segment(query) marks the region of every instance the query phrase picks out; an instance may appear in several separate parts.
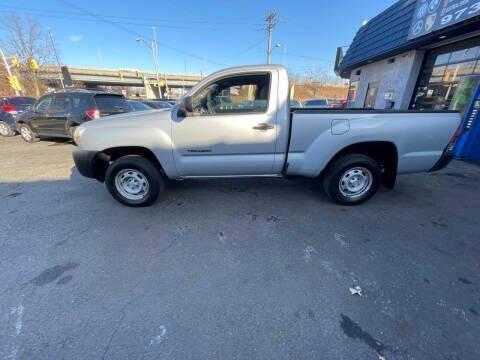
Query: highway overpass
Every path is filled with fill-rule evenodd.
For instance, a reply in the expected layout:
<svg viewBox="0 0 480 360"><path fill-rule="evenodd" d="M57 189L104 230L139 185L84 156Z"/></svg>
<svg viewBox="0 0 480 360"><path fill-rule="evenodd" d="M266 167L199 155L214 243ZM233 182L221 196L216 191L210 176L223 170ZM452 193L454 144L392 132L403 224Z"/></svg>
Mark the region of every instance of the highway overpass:
<svg viewBox="0 0 480 360"><path fill-rule="evenodd" d="M120 70L68 67L68 71L75 87L96 88L99 86L140 87L144 87L148 98L159 97L157 77L155 73L138 70ZM181 89L188 90L202 79L202 75L172 74L159 73L160 85L163 94L168 88L172 92L177 92ZM47 82L53 87L61 87L61 80L65 79L60 67L52 66L48 67L43 67L38 75L39 79Z"/></svg>

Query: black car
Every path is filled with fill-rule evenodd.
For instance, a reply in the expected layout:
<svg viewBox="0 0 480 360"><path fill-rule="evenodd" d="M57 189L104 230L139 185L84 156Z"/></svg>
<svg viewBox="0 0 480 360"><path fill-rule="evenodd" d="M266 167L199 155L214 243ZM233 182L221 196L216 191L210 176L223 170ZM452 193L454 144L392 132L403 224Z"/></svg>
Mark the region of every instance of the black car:
<svg viewBox="0 0 480 360"><path fill-rule="evenodd" d="M79 89L78 90L71 89L49 94L40 98L30 110L25 112L15 120L17 130L26 142L37 142L40 136L59 137L72 139L76 127L87 121L91 121L100 117L124 113L132 111L131 107L126 100L123 95L105 92Z"/></svg>

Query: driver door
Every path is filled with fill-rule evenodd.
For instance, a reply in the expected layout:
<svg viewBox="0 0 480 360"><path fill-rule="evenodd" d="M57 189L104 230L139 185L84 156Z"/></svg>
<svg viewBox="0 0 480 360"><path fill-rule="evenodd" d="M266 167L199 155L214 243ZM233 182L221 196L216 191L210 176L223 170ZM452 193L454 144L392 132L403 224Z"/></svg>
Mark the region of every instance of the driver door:
<svg viewBox="0 0 480 360"><path fill-rule="evenodd" d="M30 120L30 124L33 129L37 134L42 135L53 135L49 127L49 123L48 118L51 112L52 107L53 103L53 95L49 94L39 99L35 105L34 110L32 116Z"/></svg>
<svg viewBox="0 0 480 360"><path fill-rule="evenodd" d="M215 79L192 95L193 112L184 117L173 115L172 130L172 138L174 142L174 158L177 169L183 177L222 176L248 176L273 175L273 170L277 135L276 122L276 106L278 78L277 73L259 73L240 75Z"/></svg>

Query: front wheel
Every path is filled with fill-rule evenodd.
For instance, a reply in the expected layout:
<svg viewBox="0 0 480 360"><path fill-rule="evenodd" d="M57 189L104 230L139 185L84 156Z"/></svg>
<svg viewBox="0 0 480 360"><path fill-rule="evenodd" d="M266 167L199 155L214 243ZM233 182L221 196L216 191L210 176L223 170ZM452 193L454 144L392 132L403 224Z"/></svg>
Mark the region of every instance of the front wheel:
<svg viewBox="0 0 480 360"><path fill-rule="evenodd" d="M112 196L118 201L123 204L132 207L143 207L150 206L164 189L164 181L159 171L152 162L142 156L134 155L130 155L121 157L110 164L106 172L105 181L107 188Z"/></svg>
<svg viewBox="0 0 480 360"><path fill-rule="evenodd" d="M323 180L323 186L326 193L336 202L343 205L358 205L370 199L377 191L381 182L381 167L375 160L368 156L359 154L349 154L341 157L335 160L328 168Z"/></svg>
<svg viewBox="0 0 480 360"><path fill-rule="evenodd" d="M31 143L39 141L39 140L38 136L34 133L33 132L28 125L24 124L21 124L18 128L18 130L23 140L29 143Z"/></svg>

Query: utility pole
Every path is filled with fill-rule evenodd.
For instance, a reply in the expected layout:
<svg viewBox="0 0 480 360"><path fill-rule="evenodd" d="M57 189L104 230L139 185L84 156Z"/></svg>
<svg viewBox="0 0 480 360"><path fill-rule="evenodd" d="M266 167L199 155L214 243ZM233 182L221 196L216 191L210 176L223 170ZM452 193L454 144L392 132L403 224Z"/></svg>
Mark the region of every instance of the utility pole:
<svg viewBox="0 0 480 360"><path fill-rule="evenodd" d="M270 64L270 57L272 50L272 32L276 25L278 14L279 13L274 12L270 12L267 16L265 20L267 23L266 31L268 32L267 53L267 64Z"/></svg>
<svg viewBox="0 0 480 360"><path fill-rule="evenodd" d="M0 54L4 63L7 73L10 79L13 79L12 73L10 67L3 51L0 48ZM19 93L18 90L15 87L15 93L18 97Z"/></svg>
<svg viewBox="0 0 480 360"><path fill-rule="evenodd" d="M152 43L152 49L155 66L156 76L157 80L157 84L159 92L160 98L164 98L163 97L160 84L159 65L158 44L157 45L156 31L155 26L152 27L153 33L153 37L154 39Z"/></svg>
<svg viewBox="0 0 480 360"><path fill-rule="evenodd" d="M63 90L65 87L63 79L63 75L61 71L61 66L55 45L55 44L52 33L50 28L48 28L48 34L56 60L57 64L59 68L59 72L60 80Z"/></svg>

